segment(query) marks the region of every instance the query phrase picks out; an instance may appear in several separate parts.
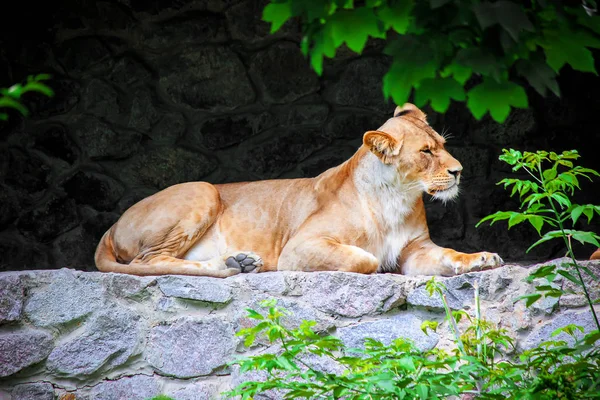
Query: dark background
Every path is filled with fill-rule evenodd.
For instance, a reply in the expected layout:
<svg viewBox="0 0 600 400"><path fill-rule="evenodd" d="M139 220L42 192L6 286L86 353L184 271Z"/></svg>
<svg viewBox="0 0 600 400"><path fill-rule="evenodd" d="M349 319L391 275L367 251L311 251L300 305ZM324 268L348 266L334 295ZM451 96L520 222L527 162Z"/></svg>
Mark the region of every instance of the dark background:
<svg viewBox="0 0 600 400"><path fill-rule="evenodd" d="M63 0L35 4L29 0L11 4L17 10L3 10L0 41L0 87L7 87L31 74L52 73L56 97L27 96L33 115L25 120L14 115L8 124L0 125L0 271L67 267L94 271L93 252L100 237L129 205L161 189L178 182L203 180L215 183L276 178L312 177L350 157L360 145L363 132L380 127L396 106L383 100L380 81L390 62L381 52L382 43L371 42L362 56L344 50L327 63L322 78L312 72L299 50L300 29L290 22L279 33L269 36L269 26L259 20L265 1L245 0L168 1L164 0ZM565 254L560 245L548 245L526 255L525 250L538 236L530 226L516 227L507 232L505 223L475 228L476 221L495 210L514 209L516 204L496 182L511 172L498 158L502 148L562 150L579 149L582 165L600 170L598 119L600 78L594 74L573 72L568 66L562 70L559 82L563 98L543 98L529 88L531 109L514 111L502 126L486 117L477 122L462 103L454 103L444 116L427 110L430 124L439 131L449 130L453 136L447 147L465 166L460 200L446 206L426 199L432 237L436 243L465 251L495 251L508 261L535 261ZM586 184L580 202L598 202L600 190L598 184ZM595 249L586 247L579 250L580 258L587 258Z"/></svg>

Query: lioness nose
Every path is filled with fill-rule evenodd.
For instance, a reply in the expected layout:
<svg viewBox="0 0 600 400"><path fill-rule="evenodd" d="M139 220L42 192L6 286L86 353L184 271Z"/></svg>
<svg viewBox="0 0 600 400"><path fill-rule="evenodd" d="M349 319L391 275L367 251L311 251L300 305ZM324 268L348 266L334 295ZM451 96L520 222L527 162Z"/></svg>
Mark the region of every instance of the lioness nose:
<svg viewBox="0 0 600 400"><path fill-rule="evenodd" d="M460 174L462 170L462 167L455 167L457 168L448 169L448 173L454 176L454 177L458 177Z"/></svg>

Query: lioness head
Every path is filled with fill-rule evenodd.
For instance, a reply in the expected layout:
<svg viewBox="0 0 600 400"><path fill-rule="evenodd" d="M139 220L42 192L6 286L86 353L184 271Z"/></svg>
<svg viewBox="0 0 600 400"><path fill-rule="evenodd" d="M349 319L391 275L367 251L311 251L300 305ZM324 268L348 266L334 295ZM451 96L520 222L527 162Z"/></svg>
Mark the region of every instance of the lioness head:
<svg viewBox="0 0 600 400"><path fill-rule="evenodd" d="M446 200L454 198L458 193L458 186L462 169L462 165L444 149L445 139L428 125L425 114L412 104L408 103L401 107L397 107L392 118L385 122L378 130L366 132L363 138L364 145L380 159L382 163L395 167L401 180L405 183L419 185L425 191L436 198Z"/></svg>

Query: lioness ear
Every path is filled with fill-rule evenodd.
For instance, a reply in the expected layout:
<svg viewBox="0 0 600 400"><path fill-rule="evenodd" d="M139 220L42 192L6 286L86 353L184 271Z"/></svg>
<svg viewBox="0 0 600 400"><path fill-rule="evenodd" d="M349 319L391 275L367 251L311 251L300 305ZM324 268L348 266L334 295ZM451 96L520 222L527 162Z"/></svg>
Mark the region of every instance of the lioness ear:
<svg viewBox="0 0 600 400"><path fill-rule="evenodd" d="M386 164L391 164L394 158L399 155L402 144L403 143L386 133L381 131L367 131L363 138L363 143L376 155Z"/></svg>
<svg viewBox="0 0 600 400"><path fill-rule="evenodd" d="M402 106L397 106L394 112L394 117L396 117L404 115L411 114L418 119L425 121L426 121L426 114L421 111L418 107L411 103L406 103Z"/></svg>

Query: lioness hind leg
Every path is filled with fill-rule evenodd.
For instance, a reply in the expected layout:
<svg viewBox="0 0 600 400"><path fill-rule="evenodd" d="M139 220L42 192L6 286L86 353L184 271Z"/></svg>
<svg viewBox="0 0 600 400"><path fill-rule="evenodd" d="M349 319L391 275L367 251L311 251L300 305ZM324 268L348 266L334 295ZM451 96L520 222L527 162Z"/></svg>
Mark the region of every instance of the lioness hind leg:
<svg viewBox="0 0 600 400"><path fill-rule="evenodd" d="M286 244L279 258L278 265L278 270L323 271L336 271L353 272L367 274L375 273L380 263L375 256L368 252L356 246L342 244L330 239L320 239L303 240L299 238L295 238Z"/></svg>

